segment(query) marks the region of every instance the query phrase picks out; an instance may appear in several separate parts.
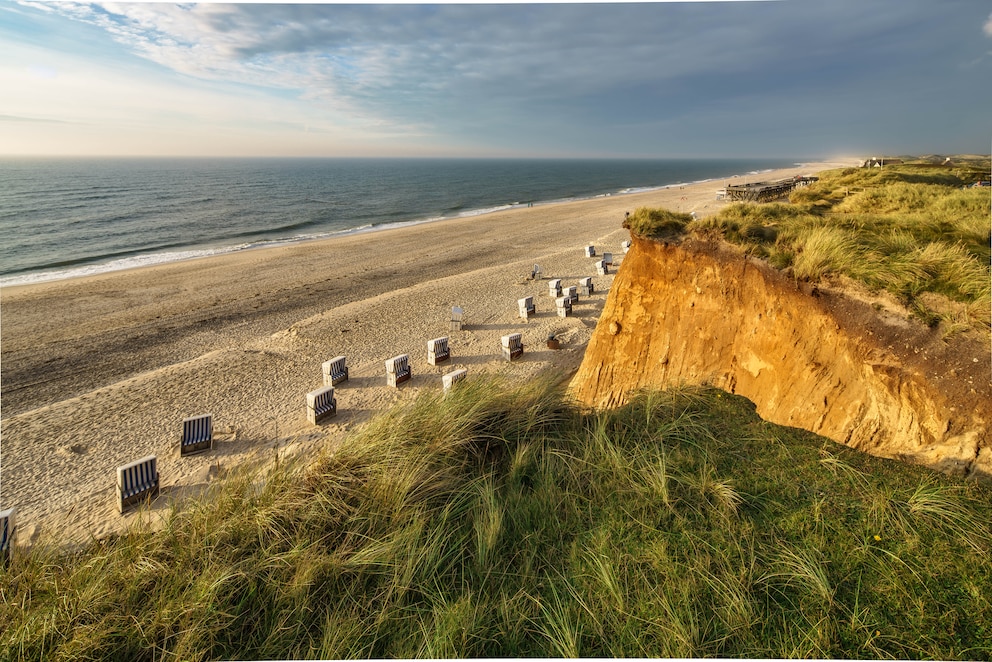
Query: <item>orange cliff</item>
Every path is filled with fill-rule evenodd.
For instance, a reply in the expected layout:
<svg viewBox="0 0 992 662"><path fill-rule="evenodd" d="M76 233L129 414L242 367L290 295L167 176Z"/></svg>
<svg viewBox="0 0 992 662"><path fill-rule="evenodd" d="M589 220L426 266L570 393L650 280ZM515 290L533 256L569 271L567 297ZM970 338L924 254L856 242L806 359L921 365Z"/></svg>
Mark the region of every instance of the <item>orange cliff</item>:
<svg viewBox="0 0 992 662"><path fill-rule="evenodd" d="M943 341L939 333L907 319L881 313L871 305L844 294L799 284L775 269L723 244L691 239L675 245L634 237L612 286L598 324L569 390L583 403L599 408L622 405L631 391L646 387L706 384L749 398L765 420L808 430L875 455L921 463L951 473L992 478L992 441L988 422L992 414L992 367L987 343L959 336Z"/></svg>

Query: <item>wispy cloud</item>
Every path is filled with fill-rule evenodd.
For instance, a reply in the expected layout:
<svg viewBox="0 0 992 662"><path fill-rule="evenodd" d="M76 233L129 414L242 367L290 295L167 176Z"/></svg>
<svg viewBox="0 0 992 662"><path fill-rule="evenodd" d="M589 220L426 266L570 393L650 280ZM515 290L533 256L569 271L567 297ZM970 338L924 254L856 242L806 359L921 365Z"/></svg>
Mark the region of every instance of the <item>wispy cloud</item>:
<svg viewBox="0 0 992 662"><path fill-rule="evenodd" d="M860 95L883 94L893 102L914 96L923 81L935 76L947 88L947 68L982 57L987 47L966 38L962 31L988 15L978 0L956 0L938 7L925 0L838 0L830 2L478 5L401 5L77 3L22 6L59 16L103 34L124 50L197 87L212 84L234 95L239 86L258 99L267 95L285 104L313 125L376 132L383 140L408 138L477 146L550 144L553 136L560 149L575 141L659 150L691 139L683 128L682 139L636 136L634 127L698 126L704 121L731 118L735 108L756 108L751 118L768 126L790 122L789 111L761 99L795 103L815 113L814 121L828 121L832 114L852 119L849 103ZM700 128L694 139L713 142ZM871 114L862 113L857 120L871 125Z"/></svg>

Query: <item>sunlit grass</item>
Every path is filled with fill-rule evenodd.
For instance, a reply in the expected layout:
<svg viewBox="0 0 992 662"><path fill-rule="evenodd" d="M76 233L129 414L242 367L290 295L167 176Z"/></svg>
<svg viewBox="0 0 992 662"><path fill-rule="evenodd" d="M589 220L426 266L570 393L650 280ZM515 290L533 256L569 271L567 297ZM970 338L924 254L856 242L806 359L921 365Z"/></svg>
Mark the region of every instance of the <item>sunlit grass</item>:
<svg viewBox="0 0 992 662"><path fill-rule="evenodd" d="M992 562L989 548L992 495L990 488L858 453L811 434L762 422L744 399L706 389L642 392L623 408L601 412L580 411L550 382L519 386L479 379L444 398L427 393L382 415L308 466L297 464L231 476L205 499L172 514L161 532L139 528L74 553L40 548L18 553L0 576L0 659L341 659L407 657L771 657L988 659L992 653Z"/></svg>
<svg viewBox="0 0 992 662"><path fill-rule="evenodd" d="M765 259L799 279L812 281L839 276L847 276L875 292L887 291L905 304L907 310L929 325L945 324L945 337L969 328L990 331L990 261L992 257L992 231L989 189L966 187L981 177L987 178L987 163L957 168L914 166L890 166L880 169L847 169L822 172L818 182L792 192L790 203L732 204L713 216L689 223L686 230L703 234L716 232L728 241L742 246L751 255ZM935 306L933 297L943 298L947 303ZM965 307L956 314L955 303Z"/></svg>

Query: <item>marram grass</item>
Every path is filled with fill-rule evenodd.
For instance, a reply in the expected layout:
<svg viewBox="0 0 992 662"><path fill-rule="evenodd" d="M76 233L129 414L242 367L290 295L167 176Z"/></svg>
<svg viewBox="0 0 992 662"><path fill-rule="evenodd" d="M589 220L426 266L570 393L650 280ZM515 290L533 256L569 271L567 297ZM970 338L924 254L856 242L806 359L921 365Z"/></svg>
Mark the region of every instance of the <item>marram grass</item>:
<svg viewBox="0 0 992 662"><path fill-rule="evenodd" d="M479 378L445 398L431 392L391 410L306 467L298 463L230 478L203 500L172 514L162 532L138 529L74 552L35 548L0 572L0 658L160 660L427 657L811 657L987 659L992 655L992 492L989 488L858 453L813 435L760 421L747 401L709 389L644 392L622 409L597 413L580 410L549 382L520 386Z"/></svg>
<svg viewBox="0 0 992 662"><path fill-rule="evenodd" d="M914 314L929 325L944 323L947 334L967 328L990 331L992 238L989 188L969 188L967 184L988 176L988 161L977 169L913 165L868 169L852 168L822 172L818 182L792 192L789 203L731 204L716 215L688 223L685 231L703 234L716 232L728 241L742 246L751 255L768 259L773 266L787 270L797 279L814 281L843 275L876 292L885 291L896 297ZM642 210L634 214L638 219L659 216L659 210Z"/></svg>

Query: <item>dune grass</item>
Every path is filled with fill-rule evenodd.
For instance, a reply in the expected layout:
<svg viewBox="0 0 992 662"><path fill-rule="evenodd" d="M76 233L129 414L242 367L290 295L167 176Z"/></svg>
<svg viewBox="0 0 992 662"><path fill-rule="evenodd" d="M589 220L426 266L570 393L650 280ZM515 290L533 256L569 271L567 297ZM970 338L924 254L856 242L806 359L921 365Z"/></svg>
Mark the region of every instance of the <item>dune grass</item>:
<svg viewBox="0 0 992 662"><path fill-rule="evenodd" d="M36 548L0 572L0 659L137 659L448 657L815 657L988 659L992 654L992 489L865 455L811 434L762 422L747 401L709 388L644 393L615 411L588 412L578 409L550 381L519 386L479 378L445 398L430 392L385 413L308 466L297 464L234 476L192 507L172 513L163 531L137 529L72 553Z"/></svg>
<svg viewBox="0 0 992 662"><path fill-rule="evenodd" d="M624 228L630 230L632 234L644 237L663 240L669 238L676 238L684 232L693 219L690 213L675 212L664 209L653 209L642 207L636 209L634 213L626 218L623 224Z"/></svg>
<svg viewBox="0 0 992 662"><path fill-rule="evenodd" d="M793 192L788 203L732 204L716 215L690 223L686 230L703 234L715 232L780 269L788 270L798 279L813 281L843 275L860 283L873 292L890 292L913 313L931 326L944 322L946 330L972 328L990 331L990 267L992 236L989 189L965 187L981 176L981 169L907 165L872 169L849 168L821 173L819 182Z"/></svg>

